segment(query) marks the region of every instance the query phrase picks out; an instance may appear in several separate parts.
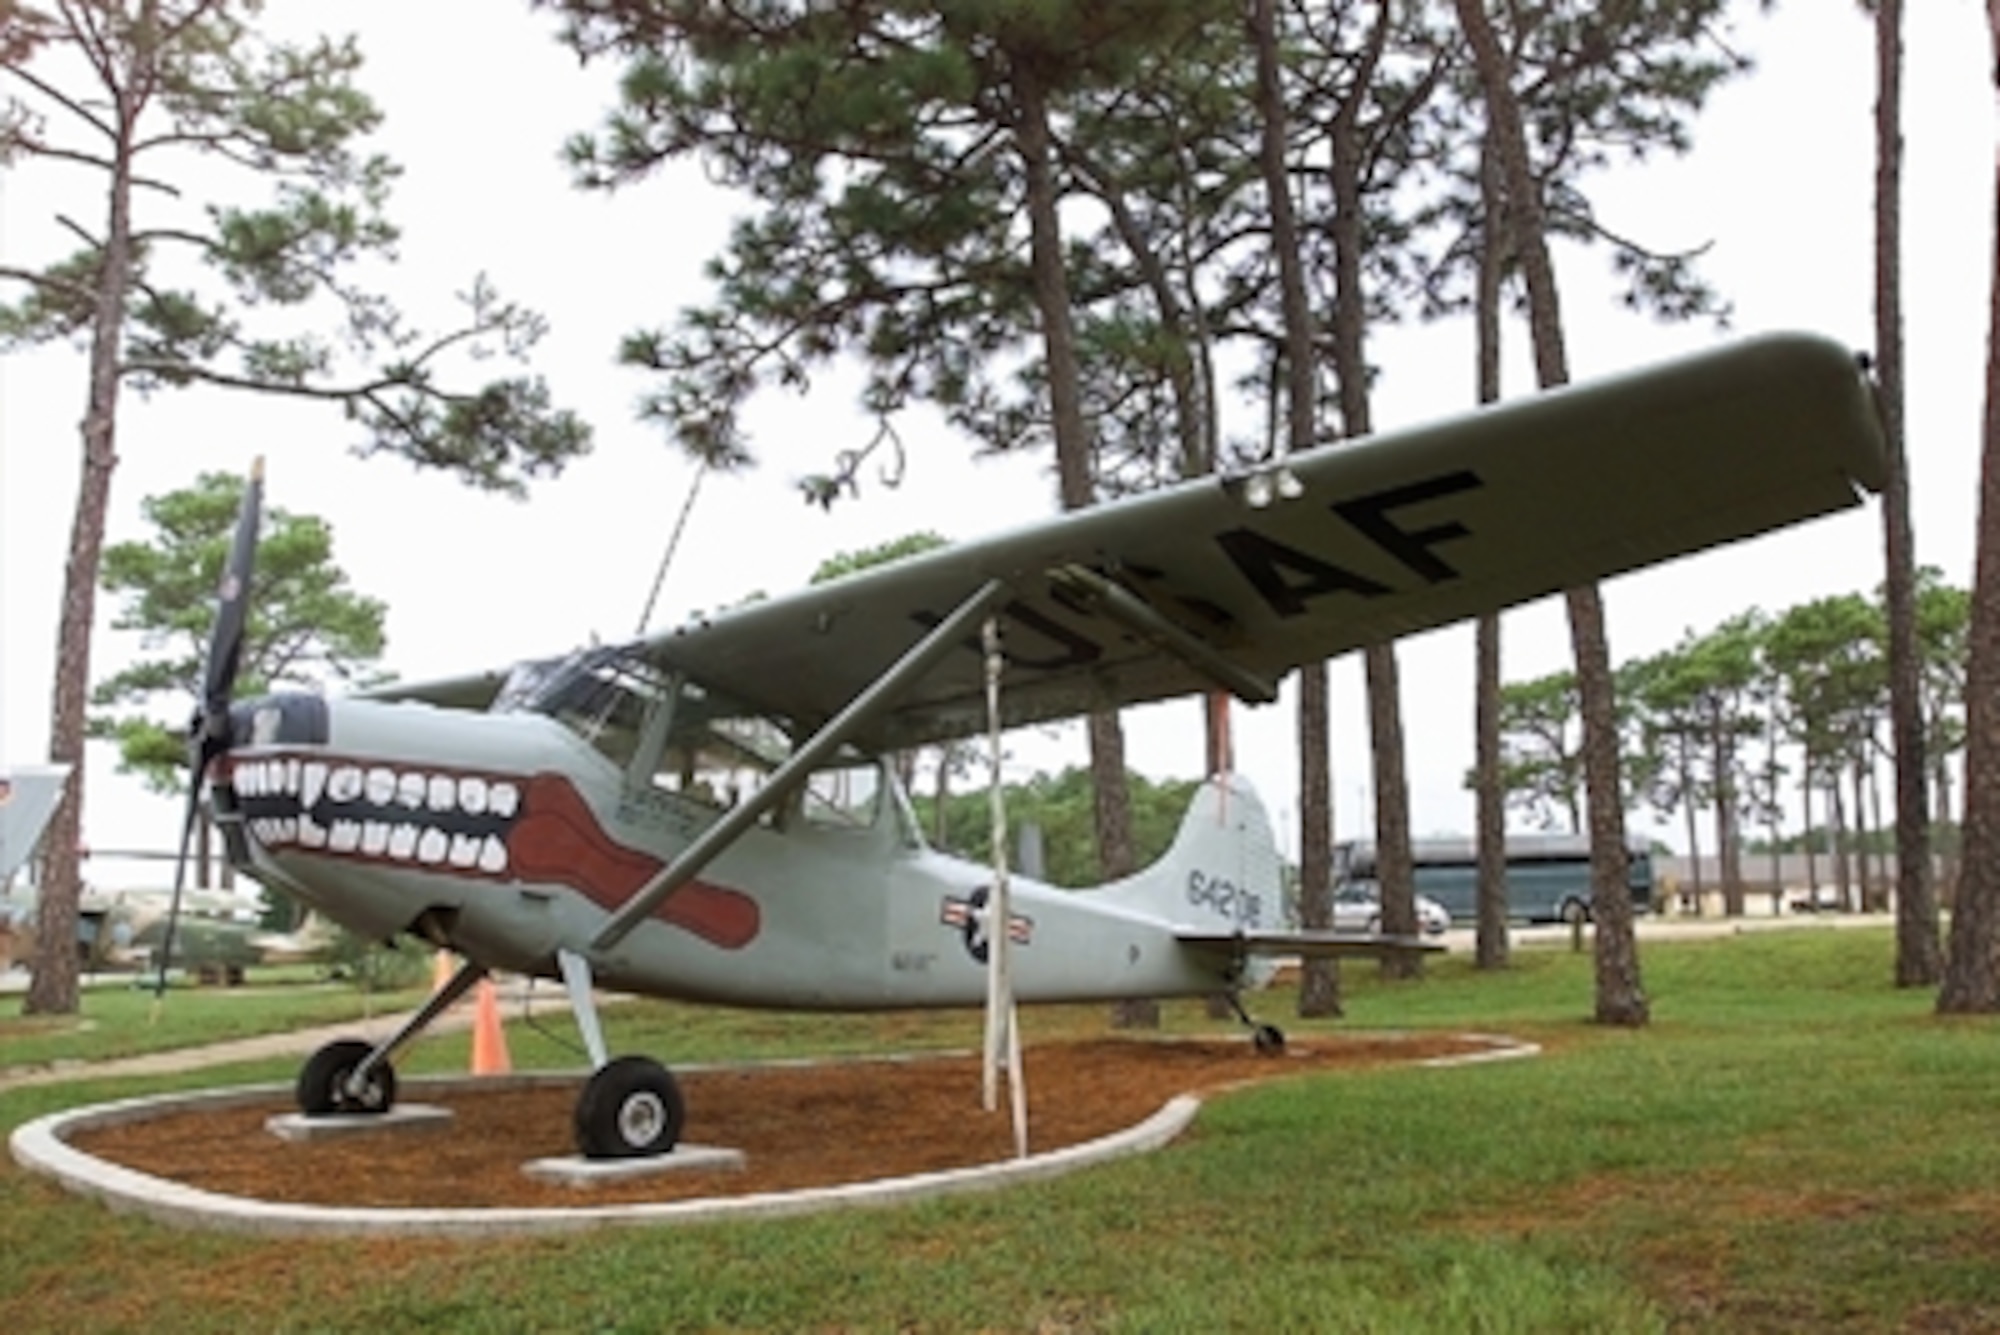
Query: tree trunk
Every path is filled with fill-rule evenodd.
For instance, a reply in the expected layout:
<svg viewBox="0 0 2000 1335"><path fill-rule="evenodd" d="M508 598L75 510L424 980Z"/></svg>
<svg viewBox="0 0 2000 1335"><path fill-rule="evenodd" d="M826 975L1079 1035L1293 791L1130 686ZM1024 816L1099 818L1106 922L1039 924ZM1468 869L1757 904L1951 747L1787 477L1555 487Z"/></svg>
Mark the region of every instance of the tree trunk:
<svg viewBox="0 0 2000 1335"><path fill-rule="evenodd" d="M1865 777L1864 762L1857 757L1850 772L1852 792L1855 836L1852 841L1858 873L1859 897L1855 908L1865 911L1872 906L1875 894L1865 793Z"/></svg>
<svg viewBox="0 0 2000 1335"><path fill-rule="evenodd" d="M1392 645L1374 645L1364 651L1371 736L1376 785L1375 826L1383 932L1388 935L1412 937L1418 936L1407 780L1404 765L1404 742L1399 705L1400 691L1396 656ZM1422 976L1422 956L1414 954L1385 955L1380 961L1381 976L1395 980Z"/></svg>
<svg viewBox="0 0 2000 1335"><path fill-rule="evenodd" d="M1328 673L1325 663L1312 663L1299 668L1300 817L1301 821L1300 920L1307 930L1324 930L1332 925L1331 864L1333 809L1327 756L1330 742ZM1304 961L1296 1010L1301 1017L1326 1017L1343 1015L1338 961L1331 958L1315 958Z"/></svg>
<svg viewBox="0 0 2000 1335"><path fill-rule="evenodd" d="M1852 883L1845 819L1845 807L1840 793L1839 776L1837 770L1830 776L1827 786L1827 803L1829 827L1829 858L1833 866L1837 901L1841 911L1853 910Z"/></svg>
<svg viewBox="0 0 2000 1335"><path fill-rule="evenodd" d="M1930 873L1928 806L1921 672L1916 626L1915 561L1906 445L1903 434L1903 349L1900 276L1902 0L1876 0L1877 69L1875 214L1876 224L1876 375L1888 449L1888 465L1882 510L1885 533L1885 600L1889 635L1890 703L1896 789L1897 912L1895 982L1900 988L1938 983L1941 965L1936 899Z"/></svg>
<svg viewBox="0 0 2000 1335"><path fill-rule="evenodd" d="M1090 441L1084 419L1072 315L1051 159L1046 93L1031 62L1024 62L1012 70L1018 101L1016 139L1021 160L1030 233L1031 282L1042 331L1061 504L1068 511L1095 503ZM1100 872L1108 880L1132 871L1129 797L1121 728L1115 711L1091 714L1089 732ZM1157 1002L1122 1002L1114 1011L1114 1024L1158 1024Z"/></svg>
<svg viewBox="0 0 2000 1335"><path fill-rule="evenodd" d="M1362 189L1363 149L1358 118L1387 36L1390 7L1380 5L1365 55L1356 67L1329 128L1335 285L1333 356L1344 438L1354 440L1373 433L1365 352L1366 302L1361 269L1364 246ZM1393 644L1377 644L1363 651L1375 796L1375 830L1382 931L1405 937L1418 935L1398 666ZM1296 262L1286 287L1297 287L1297 318L1287 318L1288 355L1292 362L1291 399L1293 413L1310 412L1313 388L1303 275ZM1379 961L1383 977L1408 978L1422 974L1420 955L1389 955ZM1266 142L1266 173L1283 147ZM1311 438L1294 427L1293 443Z"/></svg>
<svg viewBox="0 0 2000 1335"><path fill-rule="evenodd" d="M1691 888L1689 892L1697 917L1703 913L1703 883L1701 865L1701 846L1698 834L1697 807L1685 757L1682 764L1683 807L1688 841ZM1680 745L1685 749L1685 738Z"/></svg>
<svg viewBox="0 0 2000 1335"><path fill-rule="evenodd" d="M1271 219L1272 246L1279 273L1284 326L1287 451L1309 449L1315 434L1316 385L1311 320L1287 165L1286 109L1281 87L1273 0L1250 0L1245 19L1255 55L1257 108L1260 128L1259 164ZM1300 718L1301 914L1307 926L1330 927L1332 825L1327 671L1323 663L1300 668ZM1297 1006L1300 1016L1340 1014L1339 977L1332 959L1306 961Z"/></svg>
<svg viewBox="0 0 2000 1335"><path fill-rule="evenodd" d="M91 676L91 638L112 476L116 466L115 433L123 327L125 323L131 252L131 138L137 110L126 95L120 99L102 268L96 280L89 360L88 402L81 429L82 469L73 520L60 618L50 726L50 761L71 766L69 780L43 840L45 878L40 888L30 982L22 1006L25 1014L74 1014L79 1008L78 926L82 883L79 859L85 786L85 712Z"/></svg>
<svg viewBox="0 0 2000 1335"><path fill-rule="evenodd" d="M1586 803L1592 850L1592 891L1595 920L1596 1018L1602 1024L1643 1025L1650 1015L1640 980L1626 865L1623 801L1611 666L1600 597L1594 585L1571 590L1566 595L1582 716ZM1498 148L1529 299L1529 316L1538 381L1544 390L1568 383L1558 292L1547 247L1543 210L1529 160L1521 112L1510 83L1511 70L1479 0L1454 0L1461 25L1473 49L1488 112L1489 133Z"/></svg>
<svg viewBox="0 0 2000 1335"><path fill-rule="evenodd" d="M1818 862L1812 830L1811 809L1813 756L1809 748L1804 755L1801 788L1803 831L1802 841L1806 859L1808 890L1811 902L1816 908L1818 901Z"/></svg>
<svg viewBox="0 0 2000 1335"><path fill-rule="evenodd" d="M1726 917L1741 917L1745 911L1740 862L1740 845L1736 819L1736 795L1733 780L1735 761L1726 736L1726 730L1718 716L1711 728L1711 764L1715 779L1715 815L1720 878Z"/></svg>
<svg viewBox="0 0 2000 1335"><path fill-rule="evenodd" d="M1971 612L1966 690L1965 806L1959 873L1950 928L1944 977L1937 1005L1941 1013L2000 1011L2000 956L1995 928L2000 928L2000 244L1996 247L1991 283L1976 566ZM1996 91L2000 93L2000 0L1988 0ZM1996 216L2000 216L2000 167L1996 166Z"/></svg>
<svg viewBox="0 0 2000 1335"><path fill-rule="evenodd" d="M1505 968L1509 961L1505 836L1505 796L1501 765L1501 621L1498 613L1485 613L1476 621L1475 776L1477 871L1475 947L1475 967L1484 971ZM1489 144L1482 144L1480 170L1481 202L1484 225L1475 314L1477 329L1477 401L1483 406L1497 401L1501 394L1501 320L1502 281L1509 244L1497 164Z"/></svg>
<svg viewBox="0 0 2000 1335"><path fill-rule="evenodd" d="M1475 948L1475 968L1493 971L1507 966L1510 952L1506 873L1504 793L1501 778L1499 710L1499 688L1501 673L1500 620L1496 613L1479 616L1476 625L1477 681L1475 717L1476 742L1477 870Z"/></svg>
<svg viewBox="0 0 2000 1335"><path fill-rule="evenodd" d="M1596 988L1595 1020L1604 1024L1641 1027L1650 1019L1650 1005L1641 985L1633 911L1629 887L1613 679L1600 599L1595 585L1572 590L1566 595L1584 717L1586 792L1590 828Z"/></svg>
<svg viewBox="0 0 2000 1335"><path fill-rule="evenodd" d="M1121 721L1116 711L1095 711L1088 718L1095 817L1100 874L1107 881L1131 875L1136 869ZM1110 1016L1114 1028L1159 1028L1161 1016L1158 1001L1148 998L1132 998L1115 1002Z"/></svg>

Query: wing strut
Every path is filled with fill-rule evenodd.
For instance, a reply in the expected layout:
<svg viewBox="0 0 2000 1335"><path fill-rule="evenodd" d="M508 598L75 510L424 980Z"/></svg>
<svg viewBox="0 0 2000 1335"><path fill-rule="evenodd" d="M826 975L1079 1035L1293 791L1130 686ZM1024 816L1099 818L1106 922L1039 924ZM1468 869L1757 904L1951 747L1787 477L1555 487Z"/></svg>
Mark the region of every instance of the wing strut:
<svg viewBox="0 0 2000 1335"><path fill-rule="evenodd" d="M1174 656L1248 704L1269 704L1277 699L1277 689L1271 682L1233 662L1203 640L1167 618L1134 594L1094 571L1080 565L1068 565L1049 571L1049 578L1159 648Z"/></svg>
<svg viewBox="0 0 2000 1335"><path fill-rule="evenodd" d="M617 911L589 944L593 952L610 950L781 800L796 780L812 768L869 721L898 691L930 669L941 656L956 647L1008 590L1004 580L991 579L972 594L779 766L756 792L706 828L675 860L649 880Z"/></svg>

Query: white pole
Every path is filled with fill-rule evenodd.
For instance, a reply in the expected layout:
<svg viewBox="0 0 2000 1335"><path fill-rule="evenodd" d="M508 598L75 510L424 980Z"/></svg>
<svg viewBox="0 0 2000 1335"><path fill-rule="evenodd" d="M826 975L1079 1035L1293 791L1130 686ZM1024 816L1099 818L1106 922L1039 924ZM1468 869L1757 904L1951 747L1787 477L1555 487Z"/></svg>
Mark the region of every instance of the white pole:
<svg viewBox="0 0 2000 1335"><path fill-rule="evenodd" d="M997 618L988 616L983 628L989 720L991 841L994 878L985 909L984 935L988 953L988 985L984 1055L983 1102L989 1113L997 1108L997 1082L1003 1056L1010 1096L1010 1109L1017 1157L1027 1157L1026 1104L1017 1019L1010 974L1011 928L1006 819L1002 777L1001 721L999 703L999 683L1004 662Z"/></svg>

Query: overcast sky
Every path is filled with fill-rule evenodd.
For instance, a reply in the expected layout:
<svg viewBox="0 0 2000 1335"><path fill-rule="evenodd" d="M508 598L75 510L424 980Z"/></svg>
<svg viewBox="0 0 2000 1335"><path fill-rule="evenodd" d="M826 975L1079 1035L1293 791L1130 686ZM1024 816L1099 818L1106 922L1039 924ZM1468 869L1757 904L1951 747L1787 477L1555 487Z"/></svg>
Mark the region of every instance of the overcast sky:
<svg viewBox="0 0 2000 1335"><path fill-rule="evenodd" d="M141 537L140 500L268 455L268 504L327 517L355 587L389 603L387 666L408 678L435 676L632 634L693 472L630 414L644 380L612 365L618 338L704 298L701 268L741 205L687 165L612 197L573 191L556 153L564 137L594 125L611 102L610 70L578 69L541 13L469 0L305 6L277 1L270 11L290 23L338 18L358 32L369 62L360 81L388 113L379 144L406 168L391 210L404 232L392 295L432 328L451 318L450 297L480 271L553 322L533 365L597 430L595 452L521 503L351 455L338 410L200 390L123 399L110 540ZM1605 223L1665 250L1711 244L1703 269L1736 304L1733 331L1656 325L1613 308L1597 254L1558 255L1574 378L1616 371L1742 333L1805 328L1863 347L1872 340L1872 29L1851 4L1788 4L1766 19L1745 3L1733 37L1759 69L1715 96L1690 157L1618 173L1593 192ZM1932 0L1907 14L1905 267L1911 464L1920 560L1969 585L1993 207L1994 126L1984 14L1972 0ZM1055 508L1043 459L974 463L965 442L911 414L907 480L822 513L801 503L794 482L872 430L850 410L851 386L829 381L805 401L775 396L757 409L758 472L705 482L654 620L802 584L822 558L927 528L960 537L1030 522ZM76 482L85 384L82 352L64 346L7 357L0 373L0 764L45 758L57 612ZM1881 520L1875 507L1623 578L1605 587L1614 660L1655 652L1754 605L1774 612L1815 597L1873 589L1880 580ZM1400 647L1415 825L1420 833L1470 829L1472 634L1462 626L1417 637ZM1460 322L1375 336L1378 430L1461 411L1471 402L1471 330ZM66 247L53 215L95 219L102 208L64 172L35 167L0 174L0 263L31 266ZM144 796L99 756L92 761L85 837L96 848L171 845L179 816L174 802ZM1296 760L1291 699L1238 716L1239 765L1270 800L1287 843L1295 839ZM1335 666L1335 827L1346 838L1373 828L1359 662ZM1195 775L1202 761L1195 709L1180 703L1135 712L1128 721L1133 767L1156 777ZM1518 680L1567 667L1568 639L1559 599L1507 616L1504 675ZM1022 768L1081 761L1080 733L1021 742ZM99 634L93 676L113 672L138 646L109 631ZM1531 389L1524 330L1510 330L1509 393ZM130 877L102 861L87 874L106 883Z"/></svg>

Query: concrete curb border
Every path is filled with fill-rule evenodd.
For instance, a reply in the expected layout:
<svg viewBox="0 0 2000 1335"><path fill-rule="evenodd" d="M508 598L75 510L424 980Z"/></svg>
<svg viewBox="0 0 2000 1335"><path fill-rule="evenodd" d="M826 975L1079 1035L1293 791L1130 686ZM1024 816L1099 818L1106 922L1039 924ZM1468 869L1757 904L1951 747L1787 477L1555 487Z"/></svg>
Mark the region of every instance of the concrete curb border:
<svg viewBox="0 0 2000 1335"><path fill-rule="evenodd" d="M613 1225L681 1224L794 1216L840 1208L880 1207L1037 1181L1163 1147L1190 1125L1203 1100L1193 1095L1176 1095L1143 1122L1097 1139L1021 1159L822 1188L662 1202L572 1207L380 1208L338 1207L272 1202L206 1191L116 1165L73 1148L66 1139L79 1132L128 1124L167 1112L238 1107L289 1093L289 1084L267 1084L135 1098L69 1109L23 1123L9 1137L10 1154L22 1168L51 1178L73 1193L98 1199L115 1212L134 1214L174 1227L246 1233L272 1237L493 1237L571 1232ZM404 1093L438 1093L577 1082L576 1072L541 1072L499 1077L430 1077L405 1081ZM1537 1055L1540 1047L1493 1035L1467 1035L1491 1046L1486 1051L1416 1063L1433 1068Z"/></svg>
<svg viewBox="0 0 2000 1335"><path fill-rule="evenodd" d="M126 1100L73 1109L35 1119L15 1129L8 1142L13 1159L26 1169L52 1178L69 1191L99 1199L115 1212L136 1214L171 1226L293 1237L492 1236L563 1232L616 1224L659 1224L789 1216L835 1208L880 1206L1043 1179L1163 1146L1185 1129L1201 1103L1194 1096L1176 1096L1145 1121L1105 1137L1022 1159L890 1179L787 1192L650 1203L552 1208L357 1208L278 1203L205 1191L122 1167L73 1149L65 1138L86 1130L111 1127L173 1111L236 1107L286 1093L286 1085L266 1085ZM483 1078L480 1087L576 1082L574 1073ZM454 1078L435 1082L407 1081L407 1092L445 1092L474 1082Z"/></svg>

